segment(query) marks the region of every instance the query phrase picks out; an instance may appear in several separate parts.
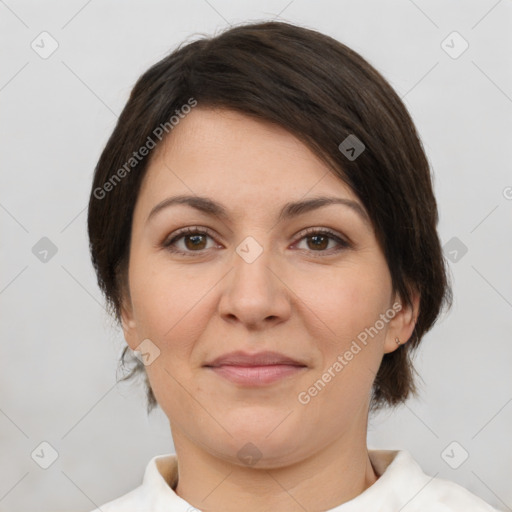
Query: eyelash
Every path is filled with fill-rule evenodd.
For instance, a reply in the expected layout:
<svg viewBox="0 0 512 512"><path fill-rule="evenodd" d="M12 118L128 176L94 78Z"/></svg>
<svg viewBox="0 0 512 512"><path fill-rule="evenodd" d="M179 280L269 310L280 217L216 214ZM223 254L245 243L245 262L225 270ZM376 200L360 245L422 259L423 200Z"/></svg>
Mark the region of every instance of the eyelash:
<svg viewBox="0 0 512 512"><path fill-rule="evenodd" d="M203 255L207 249L204 249L196 251L183 251L172 247L173 244L182 238L193 235L205 235L214 238L212 233L208 228L192 227L187 227L176 232L173 237L165 240L161 245L164 248L172 253L179 254L186 256L199 256ZM328 229L322 228L309 228L304 232L302 234L298 241L301 241L309 236L317 235L326 236L335 241L342 247L335 250L334 253L340 252L351 247L350 243L340 237L334 232ZM314 257L323 257L333 255L332 248L331 250L309 251L314 253L317 252L322 253Z"/></svg>

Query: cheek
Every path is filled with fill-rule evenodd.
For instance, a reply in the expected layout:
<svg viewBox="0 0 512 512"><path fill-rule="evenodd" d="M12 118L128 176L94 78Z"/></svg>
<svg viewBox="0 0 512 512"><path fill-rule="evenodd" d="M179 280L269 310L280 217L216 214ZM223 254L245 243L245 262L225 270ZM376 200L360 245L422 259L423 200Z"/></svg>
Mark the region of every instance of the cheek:
<svg viewBox="0 0 512 512"><path fill-rule="evenodd" d="M349 341L367 327L372 326L389 304L390 285L386 267L379 264L367 265L357 264L348 264L342 267L334 268L328 272L318 272L314 275L309 275L307 279L295 280L295 286L297 295L306 306L303 313L309 315L308 323L313 329L317 328L323 332L325 337L338 342L334 345L339 349L340 343Z"/></svg>
<svg viewBox="0 0 512 512"><path fill-rule="evenodd" d="M167 353L171 352L173 357L184 358L192 348L193 342L205 328L210 312L206 311L209 306L208 291L212 290L218 280L211 272L202 277L188 275L177 268L170 269L168 265L157 262L148 270L141 266L135 267L131 276L130 286L134 311L140 336L146 337L152 340Z"/></svg>
<svg viewBox="0 0 512 512"><path fill-rule="evenodd" d="M194 277L175 269L170 270L168 265L162 265L159 270L156 265L152 265L152 270L148 272L139 267L139 273L134 269L132 285L132 300L140 338L149 338L160 348L160 356L150 365L145 368L156 400L168 415L176 416L176 411L181 411L184 416L201 414L194 407L195 402L190 399L190 393L195 396L200 393L194 380L194 370L191 364L192 354L197 341L205 330L209 319L213 312L210 307L208 291L212 289L218 279L213 279L211 274L205 278Z"/></svg>
<svg viewBox="0 0 512 512"><path fill-rule="evenodd" d="M303 309L303 313L307 318L306 322L312 338L320 341L316 346L321 354L318 367L308 384L314 393L319 385L317 404L338 404L338 407L331 409L331 414L326 424L326 428L334 428L342 422L347 410L353 411L360 407L366 407L372 384L382 358L382 345L387 328L372 330L389 306L390 280L386 266L374 263L373 265L354 265L336 269L335 271L316 280L310 280L302 286L301 293L308 307ZM324 388L321 383L317 385L319 381L326 383Z"/></svg>

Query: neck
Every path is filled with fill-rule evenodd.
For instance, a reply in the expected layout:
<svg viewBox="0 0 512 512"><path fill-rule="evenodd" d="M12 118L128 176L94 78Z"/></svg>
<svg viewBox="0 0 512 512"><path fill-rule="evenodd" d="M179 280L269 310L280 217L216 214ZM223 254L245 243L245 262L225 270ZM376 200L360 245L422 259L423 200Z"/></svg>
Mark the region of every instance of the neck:
<svg viewBox="0 0 512 512"><path fill-rule="evenodd" d="M271 510L329 510L356 497L377 481L379 476L375 472L369 458L366 443L366 434L358 439L342 437L307 458L285 466L275 467L267 467L263 464L259 467L245 467L215 456L192 443L179 430L173 429L173 435L178 461L179 476L175 493L195 507L211 511L234 512L259 512Z"/></svg>

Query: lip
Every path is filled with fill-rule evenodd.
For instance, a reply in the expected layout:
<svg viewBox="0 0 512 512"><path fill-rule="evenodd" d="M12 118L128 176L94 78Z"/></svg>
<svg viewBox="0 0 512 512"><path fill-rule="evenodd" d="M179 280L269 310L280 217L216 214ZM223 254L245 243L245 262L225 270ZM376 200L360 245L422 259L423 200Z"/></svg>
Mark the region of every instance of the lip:
<svg viewBox="0 0 512 512"><path fill-rule="evenodd" d="M229 365L234 366L244 366L248 367L255 366L284 365L301 366L307 366L302 362L294 359L278 352L272 351L264 351L251 354L243 351L236 351L224 354L204 365L213 367Z"/></svg>
<svg viewBox="0 0 512 512"><path fill-rule="evenodd" d="M296 375L303 371L308 366L303 363L277 352L268 351L251 354L240 351L235 351L218 357L204 366L220 376L236 384L247 386L259 386L268 385L289 377Z"/></svg>
<svg viewBox="0 0 512 512"><path fill-rule="evenodd" d="M305 366L283 365L245 366L222 365L224 366L209 367L214 373L236 384L254 387L268 385L289 377L296 375L305 370Z"/></svg>

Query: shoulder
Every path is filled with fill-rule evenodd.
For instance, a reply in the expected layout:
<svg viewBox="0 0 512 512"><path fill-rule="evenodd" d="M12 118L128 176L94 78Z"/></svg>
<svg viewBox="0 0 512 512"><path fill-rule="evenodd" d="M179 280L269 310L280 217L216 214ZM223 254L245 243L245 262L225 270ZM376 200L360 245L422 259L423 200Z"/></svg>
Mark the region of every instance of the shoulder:
<svg viewBox="0 0 512 512"><path fill-rule="evenodd" d="M473 512L497 512L497 510L482 499L460 485L448 480L442 479L435 477L425 488L425 493L419 493L416 506L424 512L431 510L437 512L457 512L463 510L470 510Z"/></svg>
<svg viewBox="0 0 512 512"><path fill-rule="evenodd" d="M146 504L143 495L141 485L135 489L122 496L112 500L91 511L92 512L125 512L128 510L131 512L146 512Z"/></svg>
<svg viewBox="0 0 512 512"><path fill-rule="evenodd" d="M137 487L123 495L105 503L90 512L146 512L150 510L181 510L185 502L177 496L168 483L173 481L174 477L177 473L177 460L174 454L155 455L147 464L141 484Z"/></svg>
<svg viewBox="0 0 512 512"><path fill-rule="evenodd" d="M462 511L481 512L499 512L483 500L459 484L449 480L426 474L409 452L403 450L396 452L382 452L380 453L396 454L388 468L390 478L388 482L400 497L403 504L403 512L458 512Z"/></svg>

